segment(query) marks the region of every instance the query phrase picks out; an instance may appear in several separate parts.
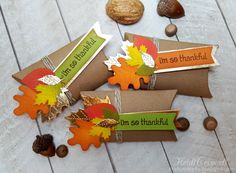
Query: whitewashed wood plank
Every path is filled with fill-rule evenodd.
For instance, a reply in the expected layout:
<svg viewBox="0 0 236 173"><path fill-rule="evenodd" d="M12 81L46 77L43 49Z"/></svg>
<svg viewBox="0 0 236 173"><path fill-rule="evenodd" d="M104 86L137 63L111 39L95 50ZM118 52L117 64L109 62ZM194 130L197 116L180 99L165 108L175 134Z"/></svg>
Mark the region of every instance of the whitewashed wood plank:
<svg viewBox="0 0 236 173"><path fill-rule="evenodd" d="M201 100L200 98L191 97L183 96L178 96L174 102L173 108L177 108L181 109L180 117L181 116L187 117L190 120L191 124L190 130L184 133L176 132L178 137L179 141L175 143L171 142L162 142L165 148L172 167L174 172L190 172L199 171L201 172L201 166L196 164L190 167L186 166L185 167L180 164L181 160L186 161L196 160L201 159L201 161L211 161L216 162L219 160L224 161L223 153L220 148L216 137L214 133L209 133L203 129L202 123L204 119L207 115ZM141 22L135 25L130 29L126 26L120 25L121 31L124 32L128 31L132 31L139 34L147 33L151 36L159 37L163 38L167 38L164 34L164 29L167 24L169 24L169 19L164 17L159 17L155 11L157 3L152 2L152 10L145 11L148 13L152 13L151 17L147 18L143 23ZM184 27L186 33L186 37L185 41L196 41L191 39L192 35L187 32L189 28L181 26L179 29L179 33ZM165 25L161 25L160 28L163 34L158 34L159 27L157 23L158 20L164 21ZM227 165L223 165L220 169L222 168L228 172ZM212 166L206 166L202 171L205 172ZM188 22L189 25L199 27L193 22ZM147 1L143 1L146 7L151 2ZM185 22L186 22L186 18L181 18L182 22L180 25ZM153 23L154 26L150 27L150 23ZM197 11L191 11L189 13L194 13ZM144 27L145 28L149 31L145 31ZM206 11L205 14L209 14ZM203 37L201 34L199 37ZM188 12L186 15L189 15Z"/></svg>
<svg viewBox="0 0 236 173"><path fill-rule="evenodd" d="M220 67L215 68L209 73L209 77L210 87L213 95L213 99L204 99L207 108L210 115L215 116L219 123L219 125L216 131L219 138L228 162L233 173L236 171L235 167L236 163L236 149L234 145L236 141L236 128L234 124L236 121L236 110L235 106L236 100L236 81L235 70L236 60L234 57L236 53L236 50L228 32L227 28L225 24L215 1L208 1L200 0L197 2L193 0L189 1L180 1L184 4L186 12L186 17L178 20L173 21L179 28L178 36L180 40L185 41L190 41L207 43L218 44L220 47L216 55L221 65ZM220 160L215 154L214 158ZM215 147L219 146L216 142ZM211 135L215 133L207 133ZM196 8L198 10L196 13Z"/></svg>
<svg viewBox="0 0 236 173"><path fill-rule="evenodd" d="M19 60L21 63L22 68L26 67L37 60L41 59L44 56L63 46L69 42L58 11L56 5L55 1L37 0L33 2L29 0L23 0L19 1L15 0L8 0L2 2L2 7L6 15L6 19L9 25L9 27L16 50L19 55Z"/></svg>
<svg viewBox="0 0 236 173"><path fill-rule="evenodd" d="M120 49L119 44L121 43L120 34L116 23L112 21L109 17L107 17L105 9L106 0L99 1L87 0L82 0L78 1L74 0L70 1L62 0L58 0L60 6L65 20L67 27L72 39L74 39L83 34L97 21L99 21L103 33L114 35L112 39L105 48L105 52L107 56L113 55L117 53Z"/></svg>
<svg viewBox="0 0 236 173"><path fill-rule="evenodd" d="M120 52L120 47L122 38L121 37L116 23L111 20L106 14L105 9L106 0L101 1L83 0L77 1L73 1L59 0L63 15L68 28L70 35L74 38L80 35L85 32L87 27L91 26L95 21L99 21L101 23L102 29L104 33L108 33L113 35L113 39L111 40L108 46L106 46L105 52L108 56L112 55L113 57L118 52ZM109 149L117 171L120 172L132 172L130 171L138 172L142 172L146 171L149 166L152 165L152 168L147 172L156 172L156 170L160 170L160 172L171 172L163 150L160 143L153 143L138 143L108 144ZM108 88L107 84L101 88L103 89L110 89L115 87ZM141 158L145 159L145 161L140 161Z"/></svg>
<svg viewBox="0 0 236 173"><path fill-rule="evenodd" d="M13 100L13 95L22 93L17 92L18 84L12 79L10 77L12 73L18 70L18 68L8 36L6 30L3 20L2 16L0 14L0 36L1 34L0 43L0 71L1 75L0 80L0 86L1 88L0 93L1 97L0 108L1 112L0 121L0 172L13 172L11 173L24 172L41 172L50 173L51 169L48 160L35 154L32 150L32 142L35 138L35 135L39 132L36 124L31 122L31 120L27 117L16 117L13 113L13 109L17 107L18 103Z"/></svg>
<svg viewBox="0 0 236 173"><path fill-rule="evenodd" d="M220 0L216 0L216 1L219 5L219 6L222 11L223 15L225 18L227 24L232 35L234 39L235 42L236 40L236 15L235 11L236 7L236 1L234 0L226 0L222 1Z"/></svg>
<svg viewBox="0 0 236 173"><path fill-rule="evenodd" d="M5 1L2 5L5 13L12 39L14 42L21 66L25 67L53 51L68 43L68 38L55 1L39 0L31 1L27 0L15 1L11 0L9 1ZM89 152L85 153L78 147L70 147L70 153L66 158L62 159L55 157L51 158L52 165L54 169L54 172L84 172L82 171L91 172L112 172L112 168L106 151L104 146L99 150L95 150L91 149ZM51 123L47 124L40 124L42 133L51 133L54 137L56 145L62 144L66 144L66 140L71 136L68 129L68 124L62 115L58 119ZM37 157L34 153L31 157ZM27 140L30 143L34 140ZM38 134L35 131L34 135ZM83 29L86 31L87 27ZM36 123L30 122L34 125ZM40 168L37 170L41 172Z"/></svg>

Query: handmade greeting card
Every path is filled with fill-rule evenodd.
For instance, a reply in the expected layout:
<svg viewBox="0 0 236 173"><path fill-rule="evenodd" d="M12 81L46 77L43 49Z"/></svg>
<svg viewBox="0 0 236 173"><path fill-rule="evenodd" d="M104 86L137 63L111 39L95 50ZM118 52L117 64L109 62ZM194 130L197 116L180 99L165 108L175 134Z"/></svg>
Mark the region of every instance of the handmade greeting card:
<svg viewBox="0 0 236 173"><path fill-rule="evenodd" d="M123 54L119 54L106 60L105 63L110 71L113 71L113 76L108 78L108 83L113 84L111 85L119 84L122 90L126 90L131 86L135 89L177 89L179 94L195 96L212 97L208 85L208 71L210 67L219 65L214 55L218 46L212 45L200 44L181 42L152 38L126 33L125 36L125 40L122 45Z"/></svg>
<svg viewBox="0 0 236 173"><path fill-rule="evenodd" d="M72 138L68 139L68 145L74 145L79 144L83 150L87 150L92 143L95 147L99 147L103 141L110 142L154 141L177 141L174 131L176 128L176 118L178 115L179 111L175 110L170 110L171 106L176 94L177 90L149 91L124 91L116 90L114 91L82 91L81 94L83 100L84 108L82 108L68 116L66 118L70 123L69 131L73 134Z"/></svg>

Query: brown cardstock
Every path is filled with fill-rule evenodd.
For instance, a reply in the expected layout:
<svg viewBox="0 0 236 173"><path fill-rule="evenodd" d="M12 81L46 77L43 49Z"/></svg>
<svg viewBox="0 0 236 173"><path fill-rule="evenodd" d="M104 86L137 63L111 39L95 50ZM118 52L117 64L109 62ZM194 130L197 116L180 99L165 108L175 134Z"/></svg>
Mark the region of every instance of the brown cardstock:
<svg viewBox="0 0 236 173"><path fill-rule="evenodd" d="M173 101L176 95L177 90L146 91L142 91L138 90L139 91L120 91L121 107L121 113L142 112L149 111L153 111L170 110ZM161 131L150 130L146 131L122 131L122 142L147 141L177 141L177 140L174 130L165 130ZM116 102L115 101L115 91L81 91L81 95L89 96L94 97L105 98L107 95L110 99L112 104L115 106ZM113 132L109 141L110 142L118 142L116 136L116 132Z"/></svg>
<svg viewBox="0 0 236 173"><path fill-rule="evenodd" d="M90 90L94 90L100 86L107 82L108 77L112 75L112 73L108 71L106 65L105 66L104 62L106 59L106 57L102 50L99 53L92 61L83 71L74 81L67 89L71 92L74 99L78 100L80 95L80 91ZM82 37L80 37L63 47L49 55L48 54L49 59L50 59L55 67L57 67L70 52L79 41ZM40 59L39 61L20 71L11 76L19 82L28 74L32 71L39 68L46 68L46 67Z"/></svg>
<svg viewBox="0 0 236 173"><path fill-rule="evenodd" d="M201 69L187 70L175 72L169 72L165 73L155 74L157 78L154 89L160 89L158 90L169 89L177 89L179 94L187 95L192 96L200 96L209 98L212 97L208 84L208 74L209 68L204 68L206 69ZM201 44L184 42L172 41L170 40L156 39L158 43L158 49L161 51L174 50L197 47L206 46L206 44ZM125 34L125 40L130 40L128 41L133 42L133 36L136 34L126 33ZM141 82L141 88L143 89L147 89L148 85ZM153 41L153 38L147 37L146 38L152 39Z"/></svg>

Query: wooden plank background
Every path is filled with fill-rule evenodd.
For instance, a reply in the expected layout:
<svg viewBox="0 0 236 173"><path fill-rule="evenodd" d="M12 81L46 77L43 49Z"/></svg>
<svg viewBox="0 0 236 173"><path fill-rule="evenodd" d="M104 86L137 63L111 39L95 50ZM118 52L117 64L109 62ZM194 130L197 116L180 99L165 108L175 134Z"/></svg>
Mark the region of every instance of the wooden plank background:
<svg viewBox="0 0 236 173"><path fill-rule="evenodd" d="M186 16L180 19L172 20L157 15L156 10L158 0L142 0L145 7L144 17L136 24L129 26L120 25L110 19L105 13L105 5L108 0L33 0L0 0L0 70L1 76L0 80L2 100L0 102L0 108L1 112L0 121L0 172L6 173L10 172L53 172L57 173L72 172L116 172L120 173L131 172L182 172L236 172L236 120L236 57L236 46L235 42L236 36L236 0L181 0L186 12ZM11 99L17 92L18 83L11 79L11 74L27 66L59 48L87 31L96 21L100 22L103 32L112 34L113 38L105 49L106 56L114 55L120 51L120 45L124 32L131 32L144 35L173 40L216 44L220 46L216 56L222 66L212 69L209 75L210 88L214 96L211 100L194 97L179 96L174 100L173 108L181 109L181 115L190 119L191 127L187 132L177 132L178 142L153 142L137 143L107 144L98 149L92 147L86 152L81 151L80 146L69 147L70 153L66 158L62 159L55 157L48 159L33 153L31 147L35 136L40 133L50 133L54 135L56 145L65 143L71 135L68 130L68 124L63 117L81 106L80 102L64 112L61 116L51 123L33 122L24 116L20 117L14 117L12 111L18 104ZM213 132L207 132L202 125L204 118L210 115L217 117L219 127ZM178 33L176 37L169 38L165 36L164 29L170 22L178 25ZM98 89L117 89L117 87L111 87L106 84Z"/></svg>

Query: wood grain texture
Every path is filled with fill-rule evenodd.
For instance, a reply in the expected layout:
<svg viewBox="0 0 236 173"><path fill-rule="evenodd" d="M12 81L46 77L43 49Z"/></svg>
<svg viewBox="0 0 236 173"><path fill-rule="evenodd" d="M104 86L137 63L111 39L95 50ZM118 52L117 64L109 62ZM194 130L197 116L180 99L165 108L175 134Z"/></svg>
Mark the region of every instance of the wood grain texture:
<svg viewBox="0 0 236 173"><path fill-rule="evenodd" d="M227 24L231 33L233 38L234 38L234 41L236 41L236 22L235 18L236 16L235 12L236 6L236 1L234 0L226 0L222 1L220 0L216 0L217 4L218 3L220 10L221 8L222 14L225 18Z"/></svg>
<svg viewBox="0 0 236 173"><path fill-rule="evenodd" d="M8 25L16 50L21 67L25 67L69 42L64 25L63 24L55 1L39 0L32 1L24 0L19 1L13 0L3 2L2 5L5 14ZM79 146L74 147L70 147L70 154L63 160L57 157L53 157L51 161L55 172L77 172L75 171L84 172L82 171L91 172L112 172L112 168L106 151L104 145L98 150L92 149L88 152L83 152ZM72 136L69 132L68 127L69 125L63 116L69 113L69 110L52 123L48 123L40 124L40 126L42 133L51 133L54 137L55 143L56 145L67 144L66 140ZM42 169L47 168L48 164L47 158L39 157L43 160L45 160L46 164L41 163ZM40 167L31 168L30 164L27 169L35 170L35 172L41 172ZM28 155L38 158L30 149L27 154ZM30 131L34 136L39 133L36 131ZM30 122L32 126L36 126L35 122ZM32 143L33 139L31 140L27 140L28 143ZM85 27L83 31L87 31L89 28ZM13 71L7 76L10 76ZM23 120L21 125L24 125ZM15 69L16 72L18 69ZM10 112L12 109L9 109ZM23 157L22 153L21 157Z"/></svg>
<svg viewBox="0 0 236 173"><path fill-rule="evenodd" d="M178 26L178 37L180 41L189 41L203 43L219 44L220 48L216 56L222 66L213 69L210 73L210 87L214 97L210 99L204 99L206 109L200 98L183 96L177 96L173 108L181 108L181 116L187 117L190 121L190 129L186 132L177 132L178 142L154 142L111 144L107 145L111 160L104 144L98 149L92 147L86 152L81 151L80 146L69 147L69 155L63 159L56 157L51 158L52 167L55 173L74 172L114 172L112 162L117 172L168 172L222 172L230 172L225 159L225 155L232 172L236 172L236 128L234 124L236 120L235 108L236 96L235 58L236 50L215 0L191 0L187 1L181 0L186 12L186 17L171 21ZM168 18L158 16L156 12L157 1L143 0L145 9L143 18L136 24L128 26L118 25L105 14L105 5L107 0L96 1L90 0L33 0L0 0L21 67L25 67L69 42L69 38L74 39L87 31L95 21L101 22L103 33L112 34L113 38L105 49L106 56L115 56L117 52L121 52L120 48L122 37L121 33L128 32L168 39L176 40L176 37L169 38L165 36L164 29L170 22ZM37 125L26 117L14 117L11 112L18 104L11 98L17 91L18 84L9 77L18 70L16 62L3 21L0 15L0 63L1 71L0 85L2 89L0 92L4 102L0 102L2 113L0 120L0 172L52 172L47 159L32 152L31 145L38 132ZM65 116L81 107L81 101L64 112L61 116L51 123L39 123L42 133L50 133L54 135L56 145L65 144L72 135L68 130L69 123L64 120ZM235 38L235 4L234 0L224 0L219 3L234 38ZM208 113L216 117L219 124L216 133L206 131L201 124ZM113 89L118 88L103 84L98 90ZM60 14L60 9L63 16L64 24ZM4 81L8 81L7 86ZM6 58L8 61L6 67Z"/></svg>
<svg viewBox="0 0 236 173"><path fill-rule="evenodd" d="M105 52L107 56L115 56L119 52L121 52L120 48L121 44L122 38L117 27L117 24L108 17L105 12L105 5L108 0L96 1L89 0L73 1L59 0L63 16L64 16L65 22L72 37L72 39L87 31L86 30L96 21L99 21L102 27L103 32L108 33L113 35L113 37L109 44L105 47ZM135 172L144 172L151 163L153 165L149 172L154 172L158 169L163 172L170 172L169 166L160 143L148 143L124 143L120 145L118 144L107 144L110 151L112 158L114 164L117 172L129 172L135 170ZM99 89L105 90L117 88L105 85ZM146 159L140 165L140 159L142 157ZM79 10L76 8L84 6ZM133 144L136 147L132 147ZM137 150L139 154L137 156ZM89 13L86 12L89 10ZM78 20L79 22L75 22ZM78 109L79 103L77 107Z"/></svg>
<svg viewBox="0 0 236 173"><path fill-rule="evenodd" d="M195 170L201 172L201 167L198 165L189 166L187 165L181 165L181 161L186 162L193 160L210 161L216 162L220 160L220 161L224 161L224 156L218 143L217 138L214 133L210 133L204 130L202 124L203 120L207 115L207 113L202 102L200 98L181 96L179 96L175 99L173 107L181 109L180 116L186 117L190 120L191 124L190 130L186 132L177 132L178 142L176 143L163 143L171 165L174 172L190 172ZM147 22L142 22L142 21L133 26L132 30L136 33L143 35L147 33L151 36L158 36L155 27L148 27L151 25ZM185 24L188 24L193 27L199 27L193 22L187 22L188 17L175 20L178 21L183 21L180 25L179 30L185 28L184 33L188 38L182 41L189 41L198 42L191 39L194 33L188 34L189 30L186 26L184 27ZM166 25L161 24L162 32L164 34L164 29L167 24L169 24L169 18L162 17L161 19L166 21ZM215 171L219 171L222 169L229 173L229 170L226 163ZM126 26L120 25L122 33L129 31L130 33L130 28ZM154 21L153 19L152 26L158 25L155 23L160 17L157 14ZM186 17L187 15L196 14L194 9L198 8L195 6L192 10L190 14L186 13ZM206 171L212 168L212 166L205 166L202 171ZM158 37L166 38L163 34ZM183 1L183 5L188 2ZM151 13L150 9L147 13ZM201 13L207 14L209 13L203 12ZM207 7L211 9L211 7L205 6ZM154 14L150 15L154 17ZM145 32L145 29L149 31ZM190 2L187 4L191 4Z"/></svg>
<svg viewBox="0 0 236 173"><path fill-rule="evenodd" d="M172 20L177 25L179 29L178 36L180 40L185 41L190 41L206 43L218 44L219 46L216 56L221 66L213 69L209 74L209 81L211 90L213 95L213 99L204 99L209 115L215 116L219 123L219 125L216 131L220 141L222 147L225 154L231 170L235 172L236 158L236 148L233 147L236 141L236 128L234 124L236 121L236 110L235 106L236 100L236 82L235 69L236 59L232 57L234 57L236 53L236 50L232 41L229 33L225 24L215 1L204 1L204 0L197 2L193 0L189 1L180 1L184 4L186 11L186 17L179 20ZM215 143L215 147L219 147L219 144ZM198 8L198 13L193 12ZM213 157L217 158L216 156Z"/></svg>
<svg viewBox="0 0 236 173"><path fill-rule="evenodd" d="M9 78L14 71L18 70L18 68L6 30L3 20L2 16L0 14L0 33L1 37L0 42L0 70L1 76L0 80L1 88L0 93L1 97L0 106L1 113L0 120L0 172L37 172L40 168L41 172L50 173L51 169L47 159L35 154L32 150L32 142L35 138L35 136L38 132L38 129L36 123L31 121L28 117L24 116L20 117L16 117L13 113L13 109L17 107L17 102L13 100L13 95L17 94L21 94L19 91L17 92L18 85L17 82Z"/></svg>

